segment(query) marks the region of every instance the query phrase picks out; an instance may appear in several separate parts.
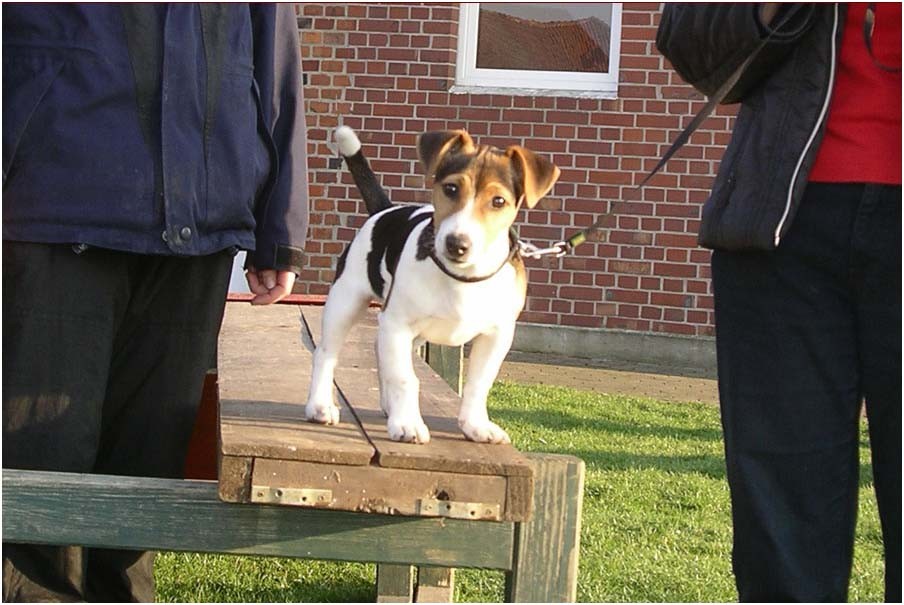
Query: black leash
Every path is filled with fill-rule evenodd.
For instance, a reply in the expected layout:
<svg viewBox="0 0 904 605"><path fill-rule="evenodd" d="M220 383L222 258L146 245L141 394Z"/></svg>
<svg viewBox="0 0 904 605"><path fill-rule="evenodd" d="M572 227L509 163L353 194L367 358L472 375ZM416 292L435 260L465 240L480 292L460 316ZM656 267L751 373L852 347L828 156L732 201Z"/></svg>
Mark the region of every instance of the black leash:
<svg viewBox="0 0 904 605"><path fill-rule="evenodd" d="M684 146L691 136L710 115L715 108L735 85L749 65L770 40L776 32L786 25L801 7L796 5L785 14L775 28L769 27L769 34L762 39L748 56L716 91L704 106L681 132L655 166L631 192L639 192L665 165L672 156ZM590 225L563 241L558 242L549 248L539 249L529 244L521 243L522 255L535 258L548 254L562 256L570 252L578 245L585 242L590 234L603 229L603 224L609 219L618 214L618 211L628 202L623 201L609 204L609 209Z"/></svg>

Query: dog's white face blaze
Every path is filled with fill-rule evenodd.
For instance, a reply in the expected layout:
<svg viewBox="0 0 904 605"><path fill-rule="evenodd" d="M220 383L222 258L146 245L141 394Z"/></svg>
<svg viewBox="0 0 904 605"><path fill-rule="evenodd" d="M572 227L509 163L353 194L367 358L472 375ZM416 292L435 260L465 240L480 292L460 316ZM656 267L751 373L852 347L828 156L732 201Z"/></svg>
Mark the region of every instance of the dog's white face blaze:
<svg viewBox="0 0 904 605"><path fill-rule="evenodd" d="M516 217L518 209L518 201L514 192L516 188L515 175L509 157L482 148L461 170L438 179L434 186L435 230L435 248L438 254L459 268L470 268L491 271L504 261L509 251L509 241L508 232ZM466 241L468 245L466 253L459 256L446 253L447 243L450 237Z"/></svg>

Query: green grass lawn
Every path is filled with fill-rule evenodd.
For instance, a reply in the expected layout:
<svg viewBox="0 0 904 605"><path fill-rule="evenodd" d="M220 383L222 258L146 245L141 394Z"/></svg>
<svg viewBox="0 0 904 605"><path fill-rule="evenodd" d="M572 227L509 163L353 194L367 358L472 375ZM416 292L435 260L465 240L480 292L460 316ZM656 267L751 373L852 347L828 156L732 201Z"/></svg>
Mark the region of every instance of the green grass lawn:
<svg viewBox="0 0 904 605"><path fill-rule="evenodd" d="M593 394L566 388L498 383L491 392L491 417L507 429L519 450L577 455L586 462L578 600L585 602L693 602L732 601L737 599L730 568L731 533L729 498L725 475L718 410L712 405L666 403L648 399ZM374 601L374 565L263 558L166 553L157 558L157 596L160 601L205 602L273 602ZM849 600L857 602L882 602L883 577L882 545L864 425L861 434L861 494L854 563ZM456 577L456 601L497 602L503 599L503 573L460 569Z"/></svg>

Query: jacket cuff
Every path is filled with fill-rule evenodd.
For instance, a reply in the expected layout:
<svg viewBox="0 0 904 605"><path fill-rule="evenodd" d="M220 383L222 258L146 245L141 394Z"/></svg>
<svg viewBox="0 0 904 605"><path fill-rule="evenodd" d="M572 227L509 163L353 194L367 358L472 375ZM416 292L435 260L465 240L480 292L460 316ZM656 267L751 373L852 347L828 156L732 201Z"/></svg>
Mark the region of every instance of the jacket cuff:
<svg viewBox="0 0 904 605"><path fill-rule="evenodd" d="M305 257L303 249L295 247L275 244L264 249L258 249L246 255L245 269L252 265L257 269L274 269L282 271L292 271L298 278L305 263Z"/></svg>

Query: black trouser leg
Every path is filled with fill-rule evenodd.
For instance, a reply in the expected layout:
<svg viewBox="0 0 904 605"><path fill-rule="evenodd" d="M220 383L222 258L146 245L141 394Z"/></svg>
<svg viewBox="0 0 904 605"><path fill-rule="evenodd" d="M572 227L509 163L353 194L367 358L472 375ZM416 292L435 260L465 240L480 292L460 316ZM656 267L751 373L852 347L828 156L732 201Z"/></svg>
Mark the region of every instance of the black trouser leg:
<svg viewBox="0 0 904 605"><path fill-rule="evenodd" d="M866 378L862 364L864 332L859 299L871 297L868 287L854 279L857 263L872 264L858 249L856 224L871 221L873 229L898 236L871 237L872 255L900 259L900 213L896 222L869 219L870 197L877 189L854 185L810 185L790 232L776 252L715 252L712 263L715 300L720 395L734 527L733 562L740 598L745 601L845 601L851 566L858 486L858 416ZM900 419L896 438L872 442L874 456L898 458L897 481L900 486ZM897 322L873 326L876 330L900 336L900 285L894 291L899 294L882 304L896 309ZM897 358L890 361L900 381L900 341ZM900 494L898 490L897 524L900 528Z"/></svg>
<svg viewBox="0 0 904 605"><path fill-rule="evenodd" d="M210 263L194 263L189 259L171 259L163 264L148 262L141 270L159 274L139 283L132 293L132 303L114 342L110 384L105 398L100 449L94 471L103 474L181 478L190 437L193 429L204 378L214 354L225 301L231 255L221 254ZM92 548L87 555L87 599L93 601L154 600L153 553ZM197 297L192 293L203 287L212 289ZM190 304L185 296L197 299Z"/></svg>
<svg viewBox="0 0 904 605"><path fill-rule="evenodd" d="M227 252L199 258L147 257L93 249L77 256L69 247L4 242L3 275L3 393L4 467L174 477L180 474L203 382L214 348L223 310L231 257ZM91 600L108 601L153 600L152 555L139 552L4 544L4 600Z"/></svg>
<svg viewBox="0 0 904 605"><path fill-rule="evenodd" d="M901 343L902 322L901 309L902 268L901 261L901 237L902 201L900 188L887 187L871 190L865 198L854 229L854 265L853 272L857 294L860 364L869 428L874 479L885 549L885 601L900 602L902 597L901 582L902 551L901 536L901 474L902 470L901 443L902 434Z"/></svg>
<svg viewBox="0 0 904 605"><path fill-rule="evenodd" d="M117 292L125 288L124 279L106 263L79 257L68 247L3 242L3 465L10 468L91 472L96 458L103 398L105 394L113 336L123 302ZM3 601L75 601L84 599L84 559L81 547L52 547L3 543Z"/></svg>

